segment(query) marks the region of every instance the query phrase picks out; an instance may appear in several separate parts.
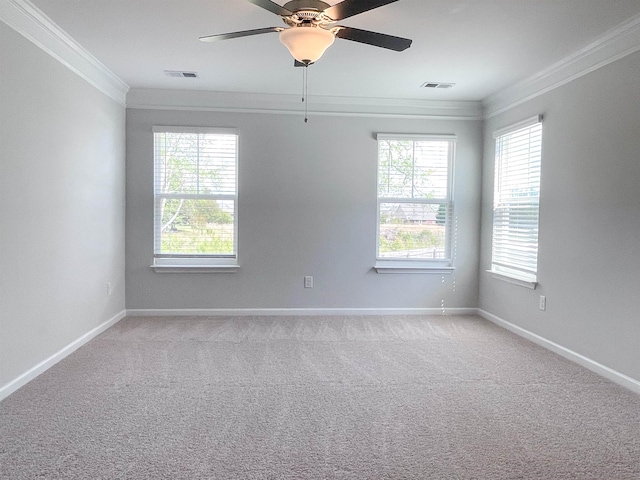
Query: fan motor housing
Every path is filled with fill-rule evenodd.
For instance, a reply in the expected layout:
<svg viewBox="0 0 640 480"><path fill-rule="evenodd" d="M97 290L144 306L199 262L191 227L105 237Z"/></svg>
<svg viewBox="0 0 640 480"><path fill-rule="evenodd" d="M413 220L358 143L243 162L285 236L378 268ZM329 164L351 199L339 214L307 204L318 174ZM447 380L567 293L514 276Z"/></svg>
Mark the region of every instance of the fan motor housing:
<svg viewBox="0 0 640 480"><path fill-rule="evenodd" d="M292 12L295 13L302 10L311 10L321 12L332 6L320 0L292 0L282 6L283 8Z"/></svg>

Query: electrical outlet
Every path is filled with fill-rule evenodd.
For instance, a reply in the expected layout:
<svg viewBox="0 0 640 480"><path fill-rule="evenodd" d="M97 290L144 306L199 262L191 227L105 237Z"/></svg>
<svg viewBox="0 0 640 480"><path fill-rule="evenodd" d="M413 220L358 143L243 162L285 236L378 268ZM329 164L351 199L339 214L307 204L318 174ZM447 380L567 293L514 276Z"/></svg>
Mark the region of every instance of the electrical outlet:
<svg viewBox="0 0 640 480"><path fill-rule="evenodd" d="M304 288L313 288L313 276L305 276L304 279Z"/></svg>
<svg viewBox="0 0 640 480"><path fill-rule="evenodd" d="M546 296L540 295L539 298L539 308L541 311L545 311L546 309Z"/></svg>

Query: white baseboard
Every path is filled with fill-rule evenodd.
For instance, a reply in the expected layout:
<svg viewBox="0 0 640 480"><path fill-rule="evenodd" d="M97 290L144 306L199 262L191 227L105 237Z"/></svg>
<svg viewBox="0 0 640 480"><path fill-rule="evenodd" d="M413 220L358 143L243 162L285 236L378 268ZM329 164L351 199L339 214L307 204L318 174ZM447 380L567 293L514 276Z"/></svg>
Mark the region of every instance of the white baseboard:
<svg viewBox="0 0 640 480"><path fill-rule="evenodd" d="M126 316L126 311L124 310L83 335L68 345L49 357L8 383L0 387L0 401L8 396L69 355Z"/></svg>
<svg viewBox="0 0 640 480"><path fill-rule="evenodd" d="M483 318L553 352L558 354L567 359L586 368L599 375L636 393L640 393L640 381L623 374L584 356L525 329L509 322L499 317L481 309L477 309L477 314Z"/></svg>
<svg viewBox="0 0 640 480"><path fill-rule="evenodd" d="M127 316L276 316L304 316L363 315L473 315L477 312L477 308L359 308L249 308L245 309L127 309Z"/></svg>

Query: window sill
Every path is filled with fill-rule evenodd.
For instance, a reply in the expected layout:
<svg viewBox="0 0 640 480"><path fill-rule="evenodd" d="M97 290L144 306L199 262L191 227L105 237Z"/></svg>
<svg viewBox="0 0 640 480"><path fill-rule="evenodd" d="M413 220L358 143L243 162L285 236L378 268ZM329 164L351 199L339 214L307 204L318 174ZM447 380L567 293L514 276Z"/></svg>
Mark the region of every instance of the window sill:
<svg viewBox="0 0 640 480"><path fill-rule="evenodd" d="M236 273L240 267L239 265L151 265L152 270L156 273Z"/></svg>
<svg viewBox="0 0 640 480"><path fill-rule="evenodd" d="M493 270L487 270L486 272L491 274L493 278L504 282L516 285L535 290L537 286L537 281L520 277L509 275L502 272L498 272Z"/></svg>
<svg viewBox="0 0 640 480"><path fill-rule="evenodd" d="M374 268L378 274L451 274L456 269L453 267L434 266L422 265L398 265L377 263Z"/></svg>

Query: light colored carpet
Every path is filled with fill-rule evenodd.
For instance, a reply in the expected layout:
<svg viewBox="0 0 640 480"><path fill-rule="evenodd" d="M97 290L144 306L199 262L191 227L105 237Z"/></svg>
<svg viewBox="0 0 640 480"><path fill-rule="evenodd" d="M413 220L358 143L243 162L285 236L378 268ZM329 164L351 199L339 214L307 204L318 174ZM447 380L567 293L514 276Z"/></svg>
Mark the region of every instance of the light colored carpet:
<svg viewBox="0 0 640 480"><path fill-rule="evenodd" d="M0 403L0 478L5 479L497 479L586 479L613 480L640 479L640 397L477 317L392 317L363 317L127 318Z"/></svg>

